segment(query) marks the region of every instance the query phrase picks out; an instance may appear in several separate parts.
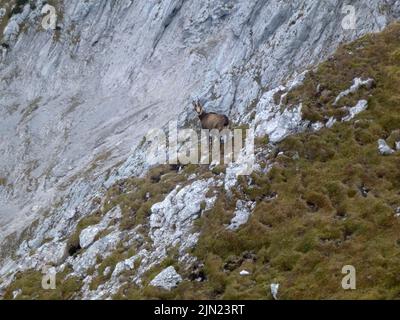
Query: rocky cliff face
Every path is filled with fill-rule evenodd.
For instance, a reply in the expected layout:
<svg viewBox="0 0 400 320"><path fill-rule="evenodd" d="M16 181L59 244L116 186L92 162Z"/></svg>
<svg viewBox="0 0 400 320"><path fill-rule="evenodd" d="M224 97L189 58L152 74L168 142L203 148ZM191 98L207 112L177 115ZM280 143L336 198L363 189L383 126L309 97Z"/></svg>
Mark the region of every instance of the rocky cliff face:
<svg viewBox="0 0 400 320"><path fill-rule="evenodd" d="M110 251L121 240L126 246L141 235L133 230L121 232L117 226L102 238L93 234L97 228L85 232L94 243L81 257L66 257L67 243L79 220L99 208L98 200L116 180L143 173L142 149L136 149L149 129L165 126L170 119L179 119L181 125L194 118L190 105L193 98L204 100L205 109L227 113L237 123L250 121L245 117L255 110L264 110L256 120L260 124L267 123L276 112L265 93L282 85L290 88L292 79L327 57L342 43L356 39L367 33L379 31L400 15L400 1L350 1L355 9L356 20L355 29L344 29L342 23L347 14L343 11L342 1L247 1L242 0L194 1L184 0L140 1L53 1L58 17L57 30L43 30L41 12L45 1L37 0L25 4L11 15L4 15L0 28L3 32L0 65L0 217L0 275L6 285L17 270L38 269L44 264L71 265L75 273L85 278L92 265L84 261L93 261L100 252ZM132 269L135 261L143 261L134 279L139 284L141 275L165 255L162 251L182 243L182 236L187 243L195 244L196 234L188 235L187 219L178 222L184 235L174 232L175 225L163 227L166 217L188 200L195 207L186 209L189 219L196 215L200 205L183 194L185 190L197 191L201 200L211 206L214 200L206 195L208 188L227 181L205 178L175 190L152 210L150 222L156 229L148 234L161 248L143 248L135 255L126 258L125 268ZM115 271L106 285L93 293L84 284L83 297L106 298L119 289L119 280ZM282 134L276 131L296 116L289 112L277 117L273 123L278 141ZM168 197L175 197L181 193L182 204L171 204ZM0 6L10 12L12 7L2 0ZM270 126L261 131L269 133ZM288 133L296 129L288 126ZM87 237L81 241L87 245Z"/></svg>

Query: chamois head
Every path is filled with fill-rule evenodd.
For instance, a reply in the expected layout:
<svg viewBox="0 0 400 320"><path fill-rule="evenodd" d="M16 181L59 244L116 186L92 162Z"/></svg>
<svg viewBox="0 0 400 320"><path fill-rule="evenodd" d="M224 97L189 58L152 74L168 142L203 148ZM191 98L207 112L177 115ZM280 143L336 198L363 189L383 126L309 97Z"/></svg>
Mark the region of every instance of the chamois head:
<svg viewBox="0 0 400 320"><path fill-rule="evenodd" d="M196 111L199 116L203 114L204 110L198 99L197 101L193 101L194 110Z"/></svg>

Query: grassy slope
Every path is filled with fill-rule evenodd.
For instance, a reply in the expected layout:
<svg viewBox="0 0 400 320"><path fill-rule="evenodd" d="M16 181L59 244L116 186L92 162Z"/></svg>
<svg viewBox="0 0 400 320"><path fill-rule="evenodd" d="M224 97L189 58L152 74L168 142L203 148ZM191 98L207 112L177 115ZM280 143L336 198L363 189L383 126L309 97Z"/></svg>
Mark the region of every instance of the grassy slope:
<svg viewBox="0 0 400 320"><path fill-rule="evenodd" d="M236 233L224 230L218 220L229 203L221 200L221 207L210 213L205 220L202 239L195 253L205 261L210 283L201 286L205 297L232 298L270 298L268 287L271 282L279 282L281 286L280 295L281 299L313 298L400 298L400 220L394 217L395 208L400 207L400 153L385 158L377 153L377 140L384 137L393 146L396 139L400 139L400 25L396 24L380 34L369 35L353 43L340 48L333 58L319 66L317 71L309 74L303 86L290 94L289 103L302 101L306 105L304 117L314 114L321 120L336 113L332 103L337 94L350 86L353 78L359 76L375 78L378 86L370 92L363 90L341 101L342 105L354 105L359 98L367 98L369 102L368 110L349 123L338 123L331 129L324 129L317 133L307 133L291 137L282 142L279 148L286 153L276 159L277 166L266 176L257 177L254 189L262 193L277 192L279 197L272 202L260 201L249 223ZM345 292L341 287L341 268L347 264L354 265L357 270L358 290ZM315 92L319 83L332 92L329 100L318 104L320 98ZM242 262L231 272L223 272L224 265L231 260ZM251 269L252 275L246 278L237 275L242 268ZM246 250L255 254L255 261L242 258ZM363 188L370 190L365 198L359 190ZM251 197L258 197L251 188L247 193ZM298 160L292 160L295 154L299 155Z"/></svg>
<svg viewBox="0 0 400 320"><path fill-rule="evenodd" d="M266 175L254 173L250 179L242 178L232 197L220 196L215 207L202 216L195 227L202 232L199 243L192 253L204 262L204 267L196 272L204 275L207 280L202 282L185 281L170 293L145 285L163 268L173 263L184 276L189 277L194 271L187 271L175 261L173 249L168 259L145 275L144 288L133 287L128 279L115 298L122 299L130 298L239 299L271 299L269 284L280 283L279 298L284 299L297 299L400 298L400 220L394 216L396 207L400 207L400 152L390 156L380 156L377 150L377 139L384 138L393 146L395 141L400 139L400 24L395 24L380 34L369 35L351 44L341 47L334 56L308 75L304 84L288 95L287 104L304 102L304 118L323 121L332 116L341 117L344 113L341 107L354 105L361 98L368 99L369 108L348 123L337 123L330 129L324 129L317 133L305 133L287 138L276 147L284 153L275 158L265 159L274 161L275 167ZM146 220L151 205L183 179L174 172L163 167L154 169L145 180L130 179L110 189L106 202L111 206L120 204L124 215L122 227L129 229ZM224 225L230 222L237 199L257 200L256 209L248 223L236 232L226 230ZM364 89L344 99L335 107L332 102L339 92L348 88L355 77L373 77L376 81L376 87L370 90ZM341 287L343 265L355 265L357 272L357 290L345 291ZM32 288L32 274L28 272L9 288L8 297L16 288ZM184 175L198 170L204 176L204 168L186 167ZM319 83L328 93L323 97L315 92ZM246 277L238 275L243 268L252 272ZM149 192L155 195L148 204L145 195ZM117 252L116 257L127 257L125 252ZM279 195L276 199L268 200L275 192ZM95 287L105 279L96 279ZM169 183L162 186L158 178ZM68 289L62 296L70 296ZM25 291L23 297L30 297Z"/></svg>
<svg viewBox="0 0 400 320"><path fill-rule="evenodd" d="M337 123L333 128L289 137L277 147L285 153L275 159L275 166L267 175L253 174L250 187L247 179L242 179L232 198L220 197L215 207L201 218L197 226L202 233L198 246L193 252L204 264L203 272L208 280L200 283L185 281L171 293L147 287L141 290L130 287L117 298L154 298L271 299L269 284L277 282L281 284L279 295L280 299L297 299L400 298L400 220L394 217L395 209L400 206L400 153L386 157L378 155L377 140L384 137L392 146L400 137L400 25L396 24L380 34L369 35L351 44L341 47L334 56L308 75L305 84L289 94L287 104L304 102L304 119L325 121L332 115L339 119L344 115L343 106L353 106L361 98L369 100L369 109L348 123ZM235 204L238 198L256 200L257 207L248 224L236 232L226 230L225 226L231 219ZM334 97L350 86L355 77L373 77L377 85L373 90L362 89L333 106ZM344 291L341 286L343 265L355 265L357 274L357 291ZM319 83L329 94L322 97L315 92ZM239 272L244 269L252 271L249 277L240 276ZM278 193L277 200L267 200L273 193Z"/></svg>

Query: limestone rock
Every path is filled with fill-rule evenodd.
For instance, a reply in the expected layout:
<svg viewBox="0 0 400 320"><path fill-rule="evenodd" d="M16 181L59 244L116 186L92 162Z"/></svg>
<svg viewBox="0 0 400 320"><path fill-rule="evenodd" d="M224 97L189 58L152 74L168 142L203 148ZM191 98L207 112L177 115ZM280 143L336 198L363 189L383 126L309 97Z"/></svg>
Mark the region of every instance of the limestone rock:
<svg viewBox="0 0 400 320"><path fill-rule="evenodd" d="M83 250L84 249L90 246L94 241L96 236L104 229L99 226L95 225L96 226L90 226L83 230L80 235L79 238L80 246Z"/></svg>
<svg viewBox="0 0 400 320"><path fill-rule="evenodd" d="M191 232L194 220L199 218L201 211L201 203L207 200L206 195L209 189L213 185L214 181L212 178L207 180L199 180L195 181L191 184L184 187L177 186L163 201L152 206L150 218L150 236L153 242L153 246L159 250L165 250L169 247L179 245L179 250L182 254L189 248L193 247L197 241L198 235ZM212 201L217 200L214 197Z"/></svg>
<svg viewBox="0 0 400 320"><path fill-rule="evenodd" d="M248 220L251 214L255 207L255 202L250 201L246 202L241 200L238 200L236 204L236 208L234 214L234 216L231 221L229 227L228 225L227 229L232 230L236 230L241 226L247 223Z"/></svg>
<svg viewBox="0 0 400 320"><path fill-rule="evenodd" d="M368 106L368 102L365 100L360 100L356 105L348 110L350 114L342 119L344 121L349 121L353 119L356 115L366 110Z"/></svg>
<svg viewBox="0 0 400 320"><path fill-rule="evenodd" d="M0 8L0 19L4 17L6 13L6 9L4 8Z"/></svg>
<svg viewBox="0 0 400 320"><path fill-rule="evenodd" d="M361 78L355 78L351 87L348 89L340 93L336 98L334 104L335 105L344 97L349 95L350 94L355 92L364 86L369 89L373 86L375 82L373 79L369 78L365 80L364 80Z"/></svg>
<svg viewBox="0 0 400 320"><path fill-rule="evenodd" d="M116 207L116 208L107 213L99 224L90 226L84 229L80 234L79 239L80 243L80 247L84 249L90 246L94 241L96 237L99 233L107 228L109 224L113 219L117 219L121 217L121 211L119 207Z"/></svg>
<svg viewBox="0 0 400 320"><path fill-rule="evenodd" d="M271 293L274 299L277 300L278 300L278 297L277 297L280 284L274 283L273 284L272 283L270 287L271 289Z"/></svg>
<svg viewBox="0 0 400 320"><path fill-rule="evenodd" d="M256 108L256 114L254 122L256 136L269 135L269 140L273 143L278 143L288 135L294 133L300 132L304 130L308 123L303 121L301 112L302 108L302 105L294 106L282 110L280 103L276 104L274 100L274 95L280 91L289 91L295 88L303 82L306 72L304 72L291 80L287 87L283 86L280 86L265 93L261 98L259 103Z"/></svg>
<svg viewBox="0 0 400 320"><path fill-rule="evenodd" d="M86 251L76 257L70 257L68 261L72 266L74 271L80 275L84 275L88 269L92 267L96 262L97 257L101 257L104 258L110 254L111 254L112 250L115 250L121 239L121 233L118 229L93 243Z"/></svg>
<svg viewBox="0 0 400 320"><path fill-rule="evenodd" d="M311 125L312 131L316 131L314 132L321 130L324 126L324 124L320 122L315 122L317 123L314 123Z"/></svg>
<svg viewBox="0 0 400 320"><path fill-rule="evenodd" d="M385 140L381 139L379 139L378 142L378 149L381 155L390 155L394 153L395 153L395 151L389 147Z"/></svg>
<svg viewBox="0 0 400 320"><path fill-rule="evenodd" d="M157 275L150 283L151 286L162 288L166 290L170 290L174 288L182 281L182 277L178 274L173 266L170 266Z"/></svg>
<svg viewBox="0 0 400 320"><path fill-rule="evenodd" d="M19 289L17 290L16 290L12 292L13 298L14 299L15 299L23 292L21 291L23 290Z"/></svg>
<svg viewBox="0 0 400 320"><path fill-rule="evenodd" d="M333 117L332 117L330 118L329 119L327 123L326 122L326 127L328 128L332 128L334 124L335 124L337 120Z"/></svg>

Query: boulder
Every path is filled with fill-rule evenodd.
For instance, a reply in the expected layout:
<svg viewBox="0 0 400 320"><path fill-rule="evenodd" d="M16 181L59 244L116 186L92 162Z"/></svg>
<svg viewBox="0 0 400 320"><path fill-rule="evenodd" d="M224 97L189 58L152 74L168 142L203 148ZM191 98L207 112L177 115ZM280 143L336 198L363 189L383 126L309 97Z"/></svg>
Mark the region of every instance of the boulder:
<svg viewBox="0 0 400 320"><path fill-rule="evenodd" d="M100 223L88 227L81 231L79 238L80 246L83 250L84 249L88 248L95 240L97 235L108 227L110 223L113 219L118 219L122 216L121 210L119 207L115 207L115 208L109 211L103 218Z"/></svg>
<svg viewBox="0 0 400 320"><path fill-rule="evenodd" d="M271 293L274 299L277 300L278 300L277 293L278 295L279 286L281 285L277 284L273 284L275 283L271 284L270 289L271 287Z"/></svg>
<svg viewBox="0 0 400 320"><path fill-rule="evenodd" d="M94 241L96 237L101 231L105 229L97 225L93 225L95 226L90 226L83 230L80 234L79 239L80 246L83 250L84 249L90 246Z"/></svg>
<svg viewBox="0 0 400 320"><path fill-rule="evenodd" d="M390 155L394 153L395 151L389 147L385 140L381 139L379 139L378 142L378 149L381 155Z"/></svg>
<svg viewBox="0 0 400 320"><path fill-rule="evenodd" d="M162 288L166 290L170 290L174 288L182 281L182 277L178 274L173 266L170 266L158 274L150 283L151 286Z"/></svg>

